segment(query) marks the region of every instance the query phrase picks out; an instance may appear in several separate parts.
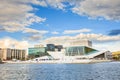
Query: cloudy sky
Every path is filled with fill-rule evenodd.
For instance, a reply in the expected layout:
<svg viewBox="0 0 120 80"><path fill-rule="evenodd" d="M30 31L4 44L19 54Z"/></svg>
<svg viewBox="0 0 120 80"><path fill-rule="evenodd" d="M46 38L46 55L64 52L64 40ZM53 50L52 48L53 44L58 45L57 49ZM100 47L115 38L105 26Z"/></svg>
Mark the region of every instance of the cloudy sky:
<svg viewBox="0 0 120 80"><path fill-rule="evenodd" d="M93 47L97 49L106 49L112 51L120 50L120 0L0 0L0 47L6 47L25 48L31 46L35 44L38 44L43 43L41 44L49 43L64 44L70 40L74 40L87 39L93 41Z"/></svg>

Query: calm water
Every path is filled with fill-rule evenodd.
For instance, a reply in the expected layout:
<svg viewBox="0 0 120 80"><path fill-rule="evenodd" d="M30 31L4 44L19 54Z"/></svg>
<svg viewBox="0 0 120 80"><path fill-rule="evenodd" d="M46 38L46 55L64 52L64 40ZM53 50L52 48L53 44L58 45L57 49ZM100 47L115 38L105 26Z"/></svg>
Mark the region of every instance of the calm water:
<svg viewBox="0 0 120 80"><path fill-rule="evenodd" d="M0 64L0 80L120 80L120 62L107 62L109 63L104 63L88 64Z"/></svg>

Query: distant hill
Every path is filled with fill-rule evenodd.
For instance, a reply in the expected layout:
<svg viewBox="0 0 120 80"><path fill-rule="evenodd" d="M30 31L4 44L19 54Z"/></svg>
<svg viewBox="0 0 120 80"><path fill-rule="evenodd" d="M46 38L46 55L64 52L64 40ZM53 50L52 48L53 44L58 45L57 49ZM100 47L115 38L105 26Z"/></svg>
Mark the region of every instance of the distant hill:
<svg viewBox="0 0 120 80"><path fill-rule="evenodd" d="M120 51L115 51L117 52L112 52L112 55L120 55Z"/></svg>
<svg viewBox="0 0 120 80"><path fill-rule="evenodd" d="M120 51L115 51L117 52L112 52L112 56L114 60L116 60L120 61Z"/></svg>

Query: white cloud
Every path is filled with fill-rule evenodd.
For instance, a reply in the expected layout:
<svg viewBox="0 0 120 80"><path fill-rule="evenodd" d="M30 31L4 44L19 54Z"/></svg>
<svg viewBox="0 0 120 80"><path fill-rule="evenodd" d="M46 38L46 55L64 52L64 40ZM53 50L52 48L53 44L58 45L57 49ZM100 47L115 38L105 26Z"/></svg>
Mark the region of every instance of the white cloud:
<svg viewBox="0 0 120 80"><path fill-rule="evenodd" d="M66 30L62 33L65 34L71 34L80 33L87 32L91 32L91 30L89 29L83 28L85 29L75 30Z"/></svg>
<svg viewBox="0 0 120 80"><path fill-rule="evenodd" d="M45 0L44 2L43 0L44 6L51 6L55 8L65 10L66 7L71 6L72 8L71 10L75 13L79 14L80 15L86 15L90 17L91 18L97 18L101 19L99 18L104 18L108 20L120 20L120 11L119 6L120 8L119 4L120 6L120 0ZM68 3L70 4L65 4L65 2Z"/></svg>
<svg viewBox="0 0 120 80"><path fill-rule="evenodd" d="M110 36L102 35L101 37L97 38L97 40L102 41L115 41L120 40L120 35L114 36Z"/></svg>
<svg viewBox="0 0 120 80"><path fill-rule="evenodd" d="M51 37L43 41L45 43L60 44L62 44L67 42L73 38L69 36L59 36L57 37Z"/></svg>
<svg viewBox="0 0 120 80"><path fill-rule="evenodd" d="M45 1L46 0L26 0L28 3L28 1L34 4L44 6L46 7L47 5Z"/></svg>
<svg viewBox="0 0 120 80"><path fill-rule="evenodd" d="M60 33L56 31L54 31L50 33L54 34L58 34Z"/></svg>
<svg viewBox="0 0 120 80"><path fill-rule="evenodd" d="M91 18L100 18L98 19L104 18L108 20L120 20L120 7L119 9L120 5L120 0L46 0L46 4L52 6L52 7L60 9L65 10L66 7L71 6L72 8L71 10L75 13L79 14L80 15L86 15L90 17ZM65 4L65 2L68 3L70 4Z"/></svg>
<svg viewBox="0 0 120 80"><path fill-rule="evenodd" d="M120 0L85 0L81 1L75 4L75 5L72 9L73 12L78 14L81 15L86 15L92 18L104 18L108 20L120 20Z"/></svg>
<svg viewBox="0 0 120 80"><path fill-rule="evenodd" d="M42 39L43 37L43 35L39 34L35 34L33 35L27 36L27 39L30 41L38 41Z"/></svg>
<svg viewBox="0 0 120 80"><path fill-rule="evenodd" d="M64 0L46 0L46 3L51 6L55 8L62 9L63 11L66 6L66 5L62 3L66 1Z"/></svg>
<svg viewBox="0 0 120 80"><path fill-rule="evenodd" d="M113 42L107 42L101 43L103 42L98 43L94 43L93 41L93 48L100 50L108 50L112 52L116 51L120 51L120 44L119 46L120 42L120 41L115 41Z"/></svg>
<svg viewBox="0 0 120 80"><path fill-rule="evenodd" d="M28 33L41 34L45 34L49 32L45 30L38 30L30 28L24 28L23 31L23 33Z"/></svg>
<svg viewBox="0 0 120 80"><path fill-rule="evenodd" d="M59 9L65 10L66 7L70 5L72 5L72 11L80 15L86 15L92 18L100 18L100 17L104 18L108 20L120 20L120 11L119 7L120 3L120 0L88 0L74 0L76 1L68 0L9 0L0 0L1 5L0 6L0 26L2 31L14 32L19 31L28 26L34 23L34 22L39 23L39 22L43 22L47 19L46 18L42 18L36 15L31 11L36 10L31 4L47 7L50 6ZM64 33L71 32L71 33L74 31L67 31ZM67 2L69 3L69 5L64 3ZM78 30L76 33L79 32ZM112 6L111 4L112 2Z"/></svg>
<svg viewBox="0 0 120 80"><path fill-rule="evenodd" d="M43 22L47 19L46 18L42 18L38 16L31 12L34 10L36 10L29 4L33 4L40 5L40 2L42 6L43 2L36 0L30 0L32 1L26 0L9 0L11 1L7 0L0 0L1 5L0 6L0 23L1 29L5 31L12 32L20 31L27 26L28 26L34 23L34 22L38 23L39 22Z"/></svg>
<svg viewBox="0 0 120 80"><path fill-rule="evenodd" d="M6 37L7 38L0 39L0 48L12 48L23 49L27 49L28 47L28 42L26 41L19 41L12 38Z"/></svg>
<svg viewBox="0 0 120 80"><path fill-rule="evenodd" d="M22 32L25 33L31 33L27 36L23 38L27 39L29 41L38 41L42 39L43 39L44 35L50 31L42 30L38 30L30 28L24 28Z"/></svg>
<svg viewBox="0 0 120 80"><path fill-rule="evenodd" d="M28 28L24 28L23 31L23 33L39 33L39 31L34 29Z"/></svg>

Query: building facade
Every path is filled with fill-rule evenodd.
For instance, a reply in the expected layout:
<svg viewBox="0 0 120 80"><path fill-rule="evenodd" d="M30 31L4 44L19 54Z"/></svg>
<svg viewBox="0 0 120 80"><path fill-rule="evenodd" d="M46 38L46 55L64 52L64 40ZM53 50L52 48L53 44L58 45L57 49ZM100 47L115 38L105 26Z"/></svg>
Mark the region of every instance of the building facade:
<svg viewBox="0 0 120 80"><path fill-rule="evenodd" d="M47 48L46 46L47 50L48 51L55 51L55 45L53 44L47 44Z"/></svg>
<svg viewBox="0 0 120 80"><path fill-rule="evenodd" d="M100 51L93 48L92 47L92 42L88 40L79 40L81 41L77 40L78 41L73 40L75 41L71 41L71 43L68 43L71 45L65 46L63 47L62 45L48 44L47 43L46 47L42 48L36 48L38 49L34 48L29 48L29 55L34 54L32 55L36 55L35 58L37 57L48 56L49 56L56 60L64 60L62 61L67 60L79 60L84 59L82 60L86 59L90 59L91 61L91 59L95 60L93 59L98 60L96 59L100 60L98 59L103 60L108 60L112 58L111 56L112 56L110 51Z"/></svg>
<svg viewBox="0 0 120 80"><path fill-rule="evenodd" d="M110 51L100 51L93 48L92 47L92 42L88 40L79 40L81 41L77 40L78 41L73 40L75 41L70 41L72 42L68 44L71 44L67 46L63 48L62 48L60 52L58 50L57 53L55 49L55 51L48 51L48 55L49 54L55 59L64 59L62 58L67 59L71 59L71 58L76 60L87 59L94 59L98 60L96 59L107 60L112 59L112 56Z"/></svg>
<svg viewBox="0 0 120 80"><path fill-rule="evenodd" d="M65 54L67 56L75 56L88 55L92 53L96 52L98 51L89 47L83 46L74 46L72 47L66 47L65 51L66 49Z"/></svg>
<svg viewBox="0 0 120 80"><path fill-rule="evenodd" d="M26 50L16 49L5 48L1 48L0 51L0 58L3 60L10 60L14 59L21 60L26 60L27 57Z"/></svg>
<svg viewBox="0 0 120 80"><path fill-rule="evenodd" d="M42 56L47 55L47 52L45 47L34 47L32 48L28 48L28 57L31 58L41 57Z"/></svg>
<svg viewBox="0 0 120 80"><path fill-rule="evenodd" d="M1 47L0 50L0 59L3 60L3 51Z"/></svg>

